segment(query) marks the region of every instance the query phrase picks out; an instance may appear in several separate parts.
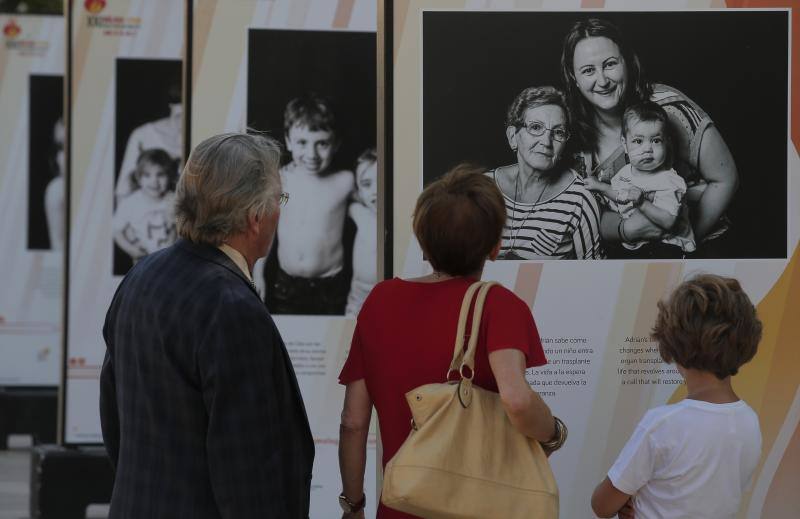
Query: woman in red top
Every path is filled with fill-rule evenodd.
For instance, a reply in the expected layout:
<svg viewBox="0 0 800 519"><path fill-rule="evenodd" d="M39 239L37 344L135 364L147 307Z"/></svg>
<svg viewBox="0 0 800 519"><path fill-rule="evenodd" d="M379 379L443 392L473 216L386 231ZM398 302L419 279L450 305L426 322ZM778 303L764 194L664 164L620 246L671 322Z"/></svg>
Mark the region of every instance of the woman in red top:
<svg viewBox="0 0 800 519"><path fill-rule="evenodd" d="M493 181L481 169L459 166L429 185L419 197L414 211L413 228L424 254L434 269L433 274L410 280L390 279L375 286L360 311L349 355L340 375L340 383L347 385L340 431L339 457L343 483L341 501L345 518L363 518L363 487L368 429L373 405L378 413L383 451L383 466L392 458L410 432L411 416L404 394L420 385L443 381L451 360L461 302L468 286L481 277L484 262L498 256L506 215L503 198ZM525 380L525 368L546 364L539 336L529 307L512 292L496 285L489 292L485 303L475 361L474 383L482 388L498 392L511 423L526 436L545 442L557 435L554 420L548 407ZM415 517L388 508L380 504L377 515L379 519Z"/></svg>

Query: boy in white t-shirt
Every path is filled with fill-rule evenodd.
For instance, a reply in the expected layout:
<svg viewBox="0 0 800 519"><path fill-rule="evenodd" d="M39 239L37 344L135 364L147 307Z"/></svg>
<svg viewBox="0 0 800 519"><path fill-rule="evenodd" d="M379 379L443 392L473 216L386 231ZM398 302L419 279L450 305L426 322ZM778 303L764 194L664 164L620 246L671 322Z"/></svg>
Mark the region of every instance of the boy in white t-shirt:
<svg viewBox="0 0 800 519"><path fill-rule="evenodd" d="M660 353L665 362L674 362L686 382L688 393L684 401L648 410L603 481L595 490L592 499L592 509L599 517L613 517L622 509L632 507L635 519L662 518L735 518L743 495L750 483L761 454L761 437L758 416L732 389L731 376L755 355L763 327L750 300L736 280L712 275L701 275L681 284L667 301L659 303L659 313L651 337L659 343Z"/></svg>

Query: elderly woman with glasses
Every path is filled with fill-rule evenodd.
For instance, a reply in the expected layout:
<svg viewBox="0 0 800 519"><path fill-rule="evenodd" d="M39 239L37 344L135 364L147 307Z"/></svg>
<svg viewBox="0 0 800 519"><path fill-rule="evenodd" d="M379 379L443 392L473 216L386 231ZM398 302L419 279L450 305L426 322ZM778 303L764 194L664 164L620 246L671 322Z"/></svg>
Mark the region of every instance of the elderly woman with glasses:
<svg viewBox="0 0 800 519"><path fill-rule="evenodd" d="M517 163L496 168L489 173L503 194L508 219L503 233L500 259L530 260L545 259L599 259L603 257L600 241L598 206L592 194L587 190L581 177L562 162L570 131L569 111L563 93L550 86L526 88L518 95L508 109L506 120L506 136L511 149L516 155Z"/></svg>

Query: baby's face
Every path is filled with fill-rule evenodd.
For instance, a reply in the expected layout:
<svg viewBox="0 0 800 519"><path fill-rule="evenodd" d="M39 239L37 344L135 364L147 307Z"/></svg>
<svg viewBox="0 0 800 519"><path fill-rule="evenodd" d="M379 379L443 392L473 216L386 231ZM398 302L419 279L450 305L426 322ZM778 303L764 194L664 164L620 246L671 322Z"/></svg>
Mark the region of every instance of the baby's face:
<svg viewBox="0 0 800 519"><path fill-rule="evenodd" d="M632 167L640 171L657 171L663 164L666 156L667 146L665 140L665 132L661 121L635 121L628 129L624 142L626 151L629 157Z"/></svg>
<svg viewBox="0 0 800 519"><path fill-rule="evenodd" d="M372 162L365 166L358 168L358 180L357 187L359 197L366 206L366 207L377 213L377 162Z"/></svg>
<svg viewBox="0 0 800 519"><path fill-rule="evenodd" d="M313 173L325 172L331 163L335 149L335 139L332 132L321 130L310 130L307 126L293 125L286 136L287 148L291 154L293 163Z"/></svg>
<svg viewBox="0 0 800 519"><path fill-rule="evenodd" d="M145 161L140 167L141 171L138 180L144 194L152 198L157 199L163 197L166 193L168 189L169 180L167 172L159 165L153 164Z"/></svg>

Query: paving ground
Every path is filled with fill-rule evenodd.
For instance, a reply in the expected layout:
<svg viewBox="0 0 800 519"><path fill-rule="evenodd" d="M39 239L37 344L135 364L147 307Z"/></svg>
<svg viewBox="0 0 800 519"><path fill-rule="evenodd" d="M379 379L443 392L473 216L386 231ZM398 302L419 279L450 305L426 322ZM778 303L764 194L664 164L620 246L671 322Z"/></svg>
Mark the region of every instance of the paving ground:
<svg viewBox="0 0 800 519"><path fill-rule="evenodd" d="M31 461L30 444L30 438L22 436L11 436L9 440L9 450L0 450L0 519L30 519L30 514L30 465ZM91 505L87 510L87 519L106 519L108 512L108 505Z"/></svg>

